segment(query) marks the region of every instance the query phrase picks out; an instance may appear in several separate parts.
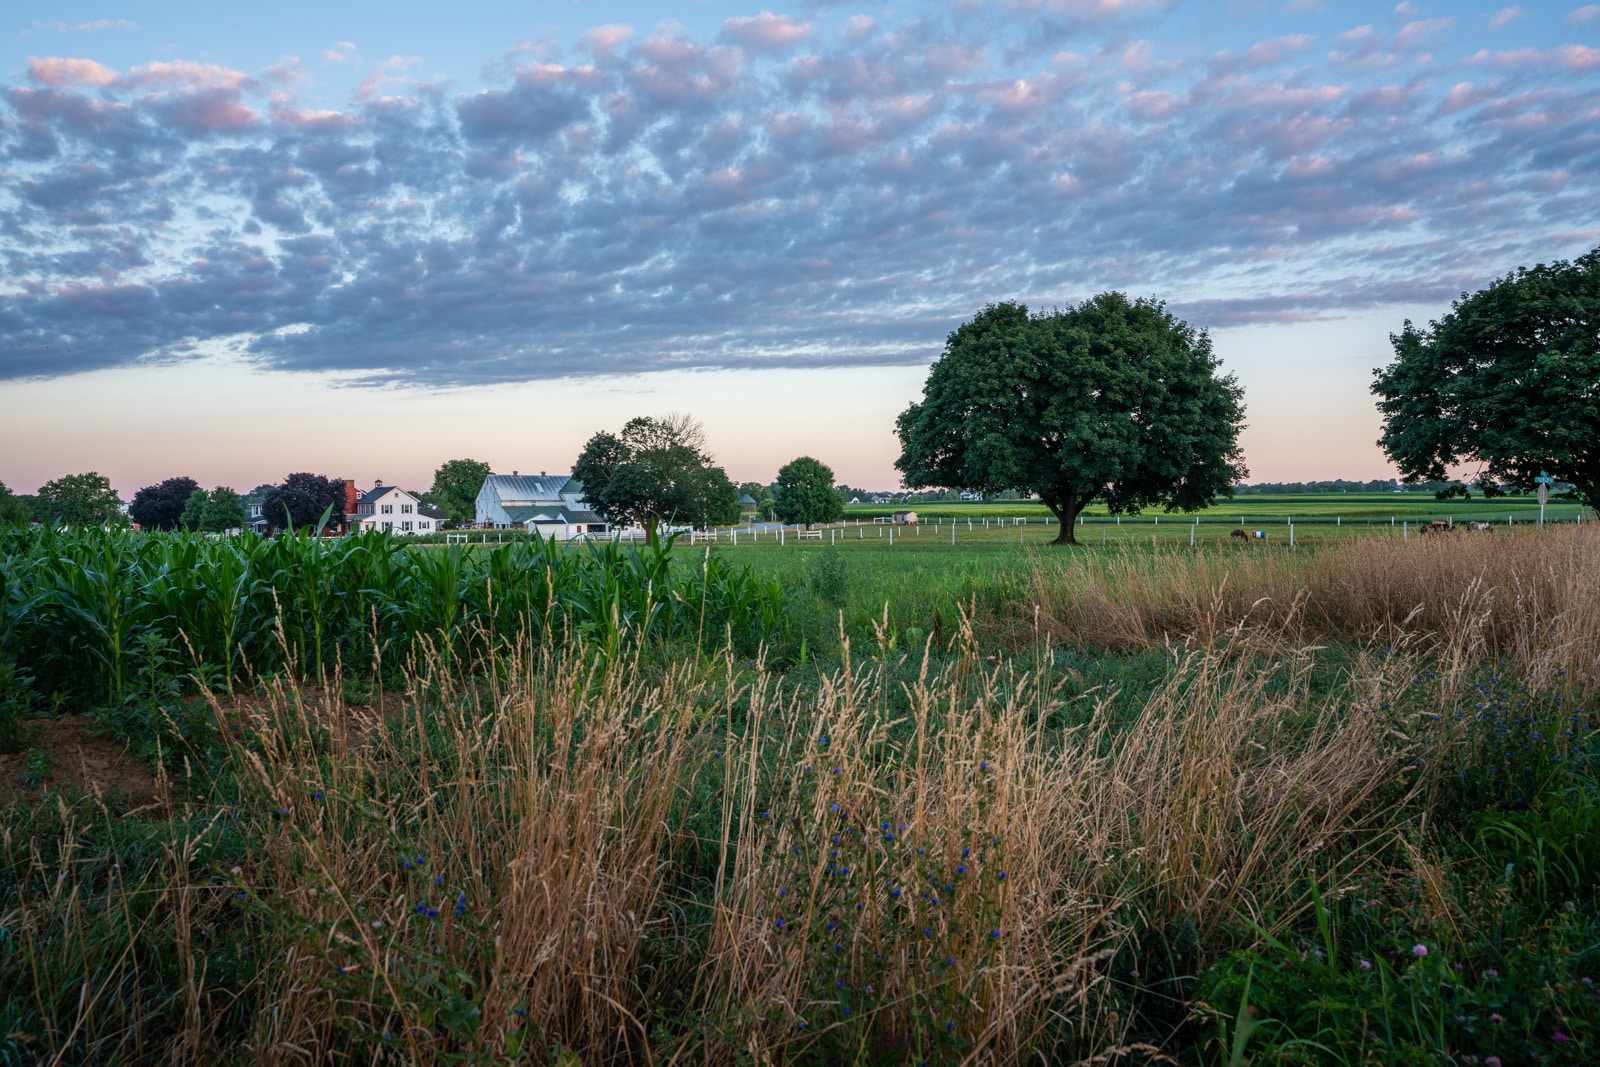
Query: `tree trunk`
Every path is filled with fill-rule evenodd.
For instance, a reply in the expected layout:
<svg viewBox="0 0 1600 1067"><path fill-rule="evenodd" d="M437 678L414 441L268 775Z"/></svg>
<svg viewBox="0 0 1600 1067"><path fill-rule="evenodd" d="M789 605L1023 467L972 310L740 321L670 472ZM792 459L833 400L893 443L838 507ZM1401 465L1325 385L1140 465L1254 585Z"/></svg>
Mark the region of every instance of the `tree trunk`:
<svg viewBox="0 0 1600 1067"><path fill-rule="evenodd" d="M1076 520L1087 500L1080 500L1078 493L1074 490L1066 493L1063 499L1058 503L1041 494L1041 499L1059 523L1059 534L1051 543L1055 545L1079 545L1073 533Z"/></svg>

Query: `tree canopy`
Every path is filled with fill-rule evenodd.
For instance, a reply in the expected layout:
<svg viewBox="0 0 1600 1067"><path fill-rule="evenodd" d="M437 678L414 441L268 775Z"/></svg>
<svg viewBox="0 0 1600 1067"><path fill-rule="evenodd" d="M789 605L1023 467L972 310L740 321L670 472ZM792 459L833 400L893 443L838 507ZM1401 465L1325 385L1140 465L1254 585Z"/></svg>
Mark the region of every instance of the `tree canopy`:
<svg viewBox="0 0 1600 1067"><path fill-rule="evenodd" d="M799 457L779 469L776 485L778 489L774 506L777 517L784 523L802 523L809 528L812 524L837 521L843 514L843 502L834 485L834 473L826 465L811 457Z"/></svg>
<svg viewBox="0 0 1600 1067"><path fill-rule="evenodd" d="M92 472L70 475L46 482L37 493L36 517L47 524L58 526L94 526L121 525L126 521L121 511L121 501L105 476Z"/></svg>
<svg viewBox="0 0 1600 1067"><path fill-rule="evenodd" d="M169 531L178 529L182 522L186 504L199 487L194 478L179 476L166 479L155 485L142 487L135 494L128 508L129 517L143 529Z"/></svg>
<svg viewBox="0 0 1600 1067"><path fill-rule="evenodd" d="M1600 248L1574 261L1519 269L1477 293L1454 301L1451 313L1420 331L1408 320L1391 340L1396 359L1375 372L1374 392L1385 425L1379 443L1409 481L1445 479L1450 467L1477 463L1479 483L1501 482L1526 491L1542 471L1571 484L1588 507L1600 507Z"/></svg>
<svg viewBox="0 0 1600 1067"><path fill-rule="evenodd" d="M493 471L489 464L471 459L457 459L444 462L436 471L433 483L428 495L428 503L442 511L452 526L470 526L476 519L476 498L484 483Z"/></svg>
<svg viewBox="0 0 1600 1067"><path fill-rule="evenodd" d="M903 453L895 463L909 487L946 486L993 494L1012 490L1035 493L1062 525L1056 543L1076 543L1072 527L1080 511L1092 501L1103 501L1113 513L1132 513L1150 505L1189 512L1205 507L1247 475L1237 441L1243 418L1242 390L1231 375L1220 376L1208 335L1173 317L1161 302L1109 292L1064 310L1035 315L1016 302L991 305L949 335L943 355L932 366L921 403L912 404L896 422Z"/></svg>
<svg viewBox="0 0 1600 1067"><path fill-rule="evenodd" d="M229 486L218 486L209 493L201 514L200 530L211 533L223 533L242 528L244 520L243 498Z"/></svg>
<svg viewBox="0 0 1600 1067"><path fill-rule="evenodd" d="M618 434L596 433L588 442L573 467L573 477L581 483L585 500L611 523L621 525L636 523L644 527L653 542L660 522L701 526L739 521L738 492L721 467L715 465L705 449L703 430L695 420L685 415L669 415L663 418L641 417L630 420Z"/></svg>
<svg viewBox="0 0 1600 1067"><path fill-rule="evenodd" d="M197 490L190 496L183 513L182 524L186 530L210 533L225 533L242 527L244 521L242 497L228 486L220 486L211 491Z"/></svg>
<svg viewBox="0 0 1600 1067"><path fill-rule="evenodd" d="M182 528L192 532L201 530L204 511L210 495L203 489L197 489L189 495L184 505L180 521Z"/></svg>
<svg viewBox="0 0 1600 1067"><path fill-rule="evenodd" d="M305 529L314 527L325 511L329 511L329 524L341 522L343 518L344 486L342 481L313 473L300 472L288 475L283 483L269 489L263 501L262 515L273 529Z"/></svg>

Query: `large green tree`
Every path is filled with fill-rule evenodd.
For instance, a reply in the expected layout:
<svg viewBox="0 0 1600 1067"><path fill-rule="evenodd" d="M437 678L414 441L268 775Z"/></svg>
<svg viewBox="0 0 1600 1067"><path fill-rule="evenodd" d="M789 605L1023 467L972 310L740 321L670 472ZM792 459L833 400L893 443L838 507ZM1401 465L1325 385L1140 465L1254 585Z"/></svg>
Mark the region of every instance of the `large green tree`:
<svg viewBox="0 0 1600 1067"><path fill-rule="evenodd" d="M190 497L185 507L182 520L183 528L193 531L212 533L225 533L242 527L244 519L242 497L230 487L220 486L211 491L196 490Z"/></svg>
<svg viewBox="0 0 1600 1067"><path fill-rule="evenodd" d="M199 530L210 533L223 533L242 528L243 522L243 500L237 492L228 486L218 486L208 494L200 518Z"/></svg>
<svg viewBox="0 0 1600 1067"><path fill-rule="evenodd" d="M27 520L30 516L30 510L25 499L13 493L4 483L0 481L0 524L7 524Z"/></svg>
<svg viewBox="0 0 1600 1067"><path fill-rule="evenodd" d="M122 525L127 519L121 512L121 501L105 476L93 471L81 474L68 475L46 482L37 494L36 515L43 522L53 526L95 526Z"/></svg>
<svg viewBox="0 0 1600 1067"><path fill-rule="evenodd" d="M177 530L182 525L186 507L192 495L200 490L198 484L192 477L180 476L165 479L158 484L139 488L129 505L128 516L144 530Z"/></svg>
<svg viewBox="0 0 1600 1067"><path fill-rule="evenodd" d="M909 487L942 486L992 493L1014 490L1035 493L1061 523L1056 544L1075 544L1074 521L1089 502L1102 500L1114 514L1160 505L1168 511L1202 509L1247 475L1237 441L1243 418L1242 390L1231 375L1220 376L1208 335L1173 317L1160 302L1109 292L1064 310L1035 315L1015 302L989 306L950 335L943 354L931 369L922 400L902 413L896 426L903 450L896 464Z"/></svg>
<svg viewBox="0 0 1600 1067"><path fill-rule="evenodd" d="M599 432L589 440L573 467L573 477L582 484L584 500L615 525L639 523L654 542L660 523L700 526L738 522L737 489L706 451L703 431L696 421L685 415L671 415L661 418L641 417L630 420L618 434Z"/></svg>
<svg viewBox="0 0 1600 1067"><path fill-rule="evenodd" d="M180 523L183 529L193 532L201 530L205 508L209 500L209 493L203 489L197 489L189 495L183 508Z"/></svg>
<svg viewBox="0 0 1600 1067"><path fill-rule="evenodd" d="M834 484L834 474L828 466L811 457L799 457L780 469L775 483L778 487L775 503L775 512L783 523L802 523L809 528L812 524L837 521L843 514L843 502Z"/></svg>
<svg viewBox="0 0 1600 1067"><path fill-rule="evenodd" d="M341 481L318 474L299 472L288 475L283 483L271 488L263 501L263 516L273 529L303 529L315 527L320 517L327 512L329 526L343 521L344 486Z"/></svg>
<svg viewBox="0 0 1600 1067"><path fill-rule="evenodd" d="M493 471L488 463L470 459L457 459L444 462L436 471L426 502L442 511L452 526L470 526L476 519L476 498L484 483Z"/></svg>
<svg viewBox="0 0 1600 1067"><path fill-rule="evenodd" d="M1574 261L1524 268L1453 304L1451 313L1421 331L1406 320L1399 335L1390 335L1396 361L1373 372L1385 429L1379 442L1408 482L1445 479L1451 467L1476 463L1478 480L1531 489L1541 470L1572 484L1589 507L1600 507L1600 248Z"/></svg>

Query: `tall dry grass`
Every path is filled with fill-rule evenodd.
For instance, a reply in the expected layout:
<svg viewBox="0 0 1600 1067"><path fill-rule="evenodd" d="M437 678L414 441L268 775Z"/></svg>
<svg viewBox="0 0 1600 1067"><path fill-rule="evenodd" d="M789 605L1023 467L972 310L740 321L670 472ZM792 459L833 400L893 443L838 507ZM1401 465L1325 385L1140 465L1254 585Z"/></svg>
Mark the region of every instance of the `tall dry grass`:
<svg viewBox="0 0 1600 1067"><path fill-rule="evenodd" d="M457 691L449 674L416 677L403 716L367 723L333 693L278 689L234 729L244 800L231 810L175 809L170 856L133 877L139 920L101 927L95 976L77 999L54 1002L42 1043L132 1062L191 1062L241 1054L258 1063L549 1061L565 1050L584 1063L842 1062L863 1059L1002 1064L1092 1057L1133 1041L1127 968L1159 968L1159 942L1180 925L1204 938L1243 915L1278 924L1306 905L1310 867L1338 884L1376 862L1376 845L1402 826L1411 742L1360 714L1361 691L1319 698L1304 683L1304 656L1278 642L1258 646L1265 669L1214 650L1188 653L1130 723L1103 704L1069 714L1049 680L1012 664L987 665L969 640L966 654L903 680L895 660L881 653L800 694L729 660L656 670L526 650L476 687ZM18 855L9 837L7 860L30 887L1 919L14 951L40 974L78 969L67 941L92 925L74 910L99 893L67 849ZM262 966L244 988L222 988L209 978L208 949L224 926L250 943ZM135 996L150 974L177 967L182 1010L160 1014ZM203 859L223 833L251 841L251 861L220 871ZM1375 693L1390 685L1375 665L1359 674Z"/></svg>
<svg viewBox="0 0 1600 1067"><path fill-rule="evenodd" d="M730 875L717 889L715 919L697 993L715 1018L736 1021L719 1062L743 1051L792 1049L831 1062L886 1056L937 1062L1071 1061L1123 1045L1131 1019L1118 1014L1111 960L1140 960L1140 938L1182 922L1204 937L1243 914L1273 923L1305 906L1312 863L1352 877L1372 855L1373 837L1392 833L1405 790L1394 789L1410 750L1340 701L1317 702L1297 683L1304 661L1292 654L1264 672L1202 652L1185 657L1131 725L1115 723L1103 703L1064 738L1042 729L1057 703L1038 677L1009 668L978 670L967 681L924 675L908 690L907 734L893 741L872 706L883 697L878 674L836 676L813 705L781 707L754 717L729 752L738 768L724 796Z"/></svg>
<svg viewBox="0 0 1600 1067"><path fill-rule="evenodd" d="M1563 668L1591 685L1600 681L1600 535L1581 525L1521 531L1402 537L1356 537L1310 549L1228 545L1201 550L1043 560L1033 569L1033 594L1018 627L1032 633L1035 626L1052 640L1114 648L1136 648L1168 634L1195 635L1207 641L1241 624L1274 630L1297 640L1432 638L1432 647L1456 667L1489 657L1512 659L1531 668Z"/></svg>
<svg viewBox="0 0 1600 1067"><path fill-rule="evenodd" d="M1499 656L1544 679L1560 668L1592 685L1600 652L1600 560L1583 533L1555 530L1530 535L1353 541L1305 553L1251 551L1056 563L1037 571L1037 635L1126 645L1177 632L1166 677L1135 709L1097 693L1069 705L1045 658L988 661L968 628L950 658L913 669L885 647L801 689L731 656L650 662L529 646L463 674L458 659L422 656L398 715L346 707L338 691L277 687L247 706L214 708L230 744L227 802L177 803L147 844L112 856L86 853L92 823L110 816L92 800L0 835L12 888L0 920L0 972L29 988L43 1061L191 1063L220 1057L266 1063L567 1061L588 1063L1067 1062L1131 1051L1154 1060L1151 979L1197 965L1245 919L1275 931L1306 912L1316 881L1325 897L1398 863L1446 920L1444 883L1416 851L1419 821L1462 753L1487 736L1456 700L1472 665ZM1321 637L1351 639L1357 650L1335 686L1310 675ZM226 977L222 950L252 961L246 978ZM247 859L219 867L225 841L247 842ZM1172 999L1169 1034L1188 1007Z"/></svg>

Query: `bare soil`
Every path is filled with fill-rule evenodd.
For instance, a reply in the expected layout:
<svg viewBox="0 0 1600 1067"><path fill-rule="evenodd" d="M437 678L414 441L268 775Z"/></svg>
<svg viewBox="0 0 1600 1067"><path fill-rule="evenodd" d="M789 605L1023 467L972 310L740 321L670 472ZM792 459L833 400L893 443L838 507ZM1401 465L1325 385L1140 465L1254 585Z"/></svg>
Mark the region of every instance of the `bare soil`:
<svg viewBox="0 0 1600 1067"><path fill-rule="evenodd" d="M68 715L53 719L27 722L32 738L29 747L43 751L49 758L49 773L36 789L26 784L26 751L0 755L0 803L38 798L46 791L65 794L85 793L116 800L136 813L155 814L167 807L170 799L148 764L133 756L123 743L95 734L93 718L83 715Z"/></svg>

